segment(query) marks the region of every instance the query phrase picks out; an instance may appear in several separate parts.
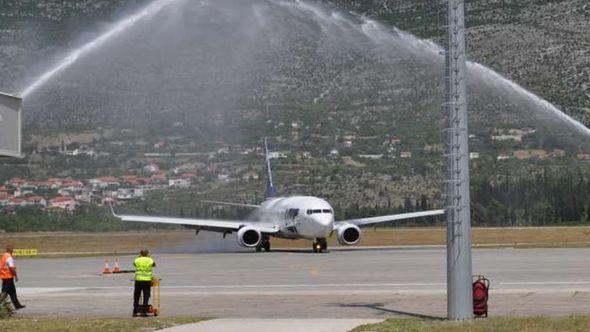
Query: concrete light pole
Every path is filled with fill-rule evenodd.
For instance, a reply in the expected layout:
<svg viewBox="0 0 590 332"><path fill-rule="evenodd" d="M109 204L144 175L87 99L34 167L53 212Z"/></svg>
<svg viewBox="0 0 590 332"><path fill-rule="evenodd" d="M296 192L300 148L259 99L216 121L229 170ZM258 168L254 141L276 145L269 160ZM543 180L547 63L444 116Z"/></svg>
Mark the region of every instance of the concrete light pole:
<svg viewBox="0 0 590 332"><path fill-rule="evenodd" d="M466 81L466 69L464 4L462 0L448 0L448 39L445 74L446 94L445 111L446 117L443 135L445 142L445 175L446 197L447 241L447 319L452 320L465 320L473 318L472 281L471 235L469 177L468 119L467 114Z"/></svg>

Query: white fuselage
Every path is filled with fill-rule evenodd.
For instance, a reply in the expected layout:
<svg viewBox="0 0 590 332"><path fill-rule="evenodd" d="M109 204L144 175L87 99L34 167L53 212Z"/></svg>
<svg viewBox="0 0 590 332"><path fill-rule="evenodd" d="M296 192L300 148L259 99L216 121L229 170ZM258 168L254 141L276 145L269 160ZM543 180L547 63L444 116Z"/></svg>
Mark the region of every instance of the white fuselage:
<svg viewBox="0 0 590 332"><path fill-rule="evenodd" d="M275 236L295 239L302 238L312 240L329 237L334 227L334 212L329 203L322 199L311 196L292 196L294 197L271 198L262 203L257 212L259 221L276 225L280 232Z"/></svg>

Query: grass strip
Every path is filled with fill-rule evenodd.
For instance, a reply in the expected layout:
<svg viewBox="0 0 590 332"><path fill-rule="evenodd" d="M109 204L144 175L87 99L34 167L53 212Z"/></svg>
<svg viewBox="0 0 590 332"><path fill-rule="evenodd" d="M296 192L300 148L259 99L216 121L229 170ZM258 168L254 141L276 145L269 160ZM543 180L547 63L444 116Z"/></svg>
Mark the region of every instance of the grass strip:
<svg viewBox="0 0 590 332"><path fill-rule="evenodd" d="M0 320L1 330L6 331L33 332L52 332L56 331L65 332L113 332L142 331L140 332L154 331L179 325L198 322L205 319L201 318L181 317L152 317L144 318L140 317L134 318L96 318L92 319L42 318L12 318Z"/></svg>
<svg viewBox="0 0 590 332"><path fill-rule="evenodd" d="M363 325L356 328L351 332L464 332L516 332L520 331L533 332L551 332L555 331L564 332L575 332L590 331L590 316L569 316L567 317L497 317L485 319L477 319L473 321L465 322L438 321L409 319L389 319L382 323Z"/></svg>

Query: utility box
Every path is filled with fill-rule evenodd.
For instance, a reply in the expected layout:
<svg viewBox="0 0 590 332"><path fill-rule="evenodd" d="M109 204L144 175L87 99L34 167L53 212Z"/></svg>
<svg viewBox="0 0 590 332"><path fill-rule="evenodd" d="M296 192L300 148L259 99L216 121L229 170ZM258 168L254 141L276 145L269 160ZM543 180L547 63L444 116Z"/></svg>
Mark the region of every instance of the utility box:
<svg viewBox="0 0 590 332"><path fill-rule="evenodd" d="M22 99L8 94L0 93L0 156L21 157L22 155L22 118L21 111Z"/></svg>

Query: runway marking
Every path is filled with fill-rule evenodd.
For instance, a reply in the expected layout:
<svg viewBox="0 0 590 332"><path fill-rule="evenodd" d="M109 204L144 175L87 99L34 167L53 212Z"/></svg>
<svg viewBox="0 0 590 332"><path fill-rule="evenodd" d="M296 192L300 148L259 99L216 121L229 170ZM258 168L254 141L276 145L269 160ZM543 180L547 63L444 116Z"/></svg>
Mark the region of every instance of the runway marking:
<svg viewBox="0 0 590 332"><path fill-rule="evenodd" d="M443 286L447 284L443 283L343 283L341 284L282 284L260 285L179 285L161 286L162 289L232 289L236 288L241 289L278 288L310 288L333 287L388 287L421 286ZM82 286L83 287L21 287L22 290L35 291L43 291L48 292L64 290L91 290L126 289L132 286L90 286L86 287Z"/></svg>
<svg viewBox="0 0 590 332"><path fill-rule="evenodd" d="M554 285L552 284L558 285L562 285L560 284L567 285L588 284L590 284L590 281L528 281L526 282L501 282L497 284L502 285Z"/></svg>
<svg viewBox="0 0 590 332"><path fill-rule="evenodd" d="M259 285L248 284L228 285L175 285L163 286L160 288L169 290L180 289L210 290L213 289L239 290L258 289L303 289L336 288L401 288L398 290L403 291L410 287L421 287L439 289L444 289L447 283L326 283L324 284L281 284ZM119 290L132 288L130 286L83 286L79 287L22 287L19 289L28 294L36 294L69 291L77 291L75 292L85 291ZM590 281L533 281L531 282L500 282L495 285L499 286L554 285L590 285ZM500 287L500 289L509 290L511 288Z"/></svg>
<svg viewBox="0 0 590 332"><path fill-rule="evenodd" d="M174 286L164 286L161 288L183 288L188 289L195 288L193 289L210 288L304 288L327 287L388 287L411 286L443 286L447 284L443 283L363 283L345 283L341 284L281 284L259 285L196 285Z"/></svg>

